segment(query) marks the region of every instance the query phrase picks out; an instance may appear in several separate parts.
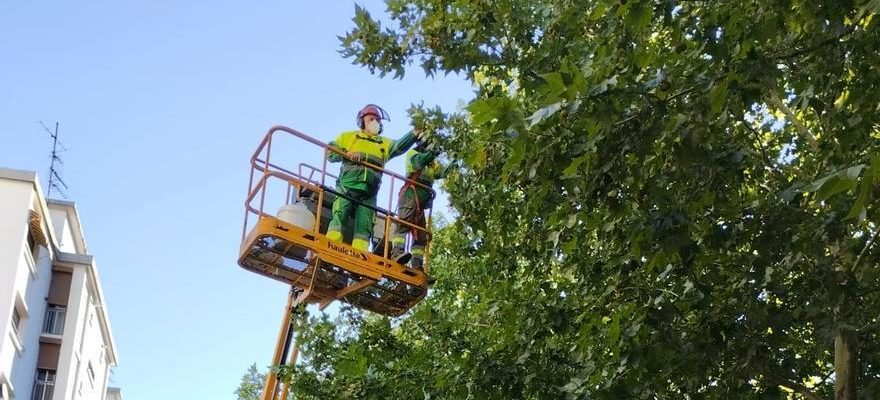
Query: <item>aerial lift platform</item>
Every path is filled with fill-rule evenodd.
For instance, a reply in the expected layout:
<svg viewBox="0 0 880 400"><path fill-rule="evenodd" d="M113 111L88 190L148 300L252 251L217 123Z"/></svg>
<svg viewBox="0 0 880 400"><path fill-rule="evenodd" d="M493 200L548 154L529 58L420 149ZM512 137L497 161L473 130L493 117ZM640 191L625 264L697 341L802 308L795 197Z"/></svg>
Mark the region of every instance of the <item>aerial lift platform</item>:
<svg viewBox="0 0 880 400"><path fill-rule="evenodd" d="M400 188L409 185L432 189L416 181L374 165L360 163L382 174L383 183L379 193L388 193L387 208L372 207L376 212L378 232L374 231L373 250L368 252L356 249L345 243L330 241L325 237L334 199L345 195L335 189L335 175L327 172L328 156L333 151L347 158L344 153L301 132L282 126L275 126L268 131L252 156L249 184L238 264L245 269L290 285L291 289L281 326L272 365L294 365L299 351L295 344L291 360L287 361L293 339L292 318L308 304L317 304L321 310L336 300L341 300L361 309L389 316L400 316L423 299L427 293L430 246L426 247L424 270L413 269L389 259L392 227L396 224L407 226L419 234L431 238L430 223L424 228L400 219L392 211ZM271 160L273 144L278 148L282 142L295 146L298 154L312 148L323 153L322 167L318 168L304 163L298 163L295 172ZM311 226L265 212L275 205L290 205L293 200L301 212L306 207L315 218ZM290 384L281 386L277 374L270 370L263 395L263 400L286 399Z"/></svg>

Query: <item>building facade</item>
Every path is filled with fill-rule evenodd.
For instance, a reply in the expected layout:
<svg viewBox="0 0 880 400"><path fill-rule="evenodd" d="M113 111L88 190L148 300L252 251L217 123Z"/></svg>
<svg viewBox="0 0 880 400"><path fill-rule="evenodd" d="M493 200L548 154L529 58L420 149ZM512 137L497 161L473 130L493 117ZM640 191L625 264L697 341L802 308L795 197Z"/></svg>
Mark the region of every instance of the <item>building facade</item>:
<svg viewBox="0 0 880 400"><path fill-rule="evenodd" d="M111 368L117 366L117 355L97 268L93 258L88 251L75 205L71 202L47 199L43 196L36 173L0 168L0 400L98 400L123 398L118 388L108 389Z"/></svg>

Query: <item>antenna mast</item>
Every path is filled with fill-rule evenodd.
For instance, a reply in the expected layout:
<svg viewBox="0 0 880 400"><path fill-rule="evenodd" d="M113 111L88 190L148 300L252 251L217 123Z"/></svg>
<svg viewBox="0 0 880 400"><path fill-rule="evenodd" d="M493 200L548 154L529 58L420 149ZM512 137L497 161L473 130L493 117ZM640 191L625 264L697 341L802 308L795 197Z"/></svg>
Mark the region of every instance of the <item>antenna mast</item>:
<svg viewBox="0 0 880 400"><path fill-rule="evenodd" d="M58 131L59 127L59 123L56 122L54 132L47 127L41 120L40 124L53 140L53 146L51 154L51 159L49 173L49 178L47 192L47 198L51 197L53 189L60 194L63 198L67 198L65 191L68 187L67 185L60 176L59 171L55 166L56 162L60 165L64 165L59 155L60 151L64 151L68 150L59 141L59 135ZM61 149L59 152L59 146Z"/></svg>

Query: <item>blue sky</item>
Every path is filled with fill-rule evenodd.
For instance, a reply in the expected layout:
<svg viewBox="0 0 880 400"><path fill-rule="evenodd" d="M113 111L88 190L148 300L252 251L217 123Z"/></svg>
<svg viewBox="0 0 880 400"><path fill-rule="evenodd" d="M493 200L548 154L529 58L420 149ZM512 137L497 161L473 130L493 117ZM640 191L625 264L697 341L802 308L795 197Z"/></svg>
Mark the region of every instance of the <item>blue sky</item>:
<svg viewBox="0 0 880 400"><path fill-rule="evenodd" d="M287 290L283 284L246 272L237 265L249 157L267 128L281 123L329 142L340 131L354 129L354 114L365 103L376 102L393 116L385 131L394 137L409 129L404 109L418 101L453 109L471 97L472 87L456 76L427 79L416 69L404 80L381 79L339 57L337 36L350 29L354 8L353 2L302 2L152 1L29 2L25 1L0 2L0 167L38 171L45 185L51 143L38 122L60 122L64 146L62 175L70 187L67 198L77 203L90 252L96 256L120 359L111 384L122 387L125 399L229 399L249 364L268 365ZM287 153L292 163L319 159L305 148ZM374 14L385 10L381 1L361 2ZM390 167L402 170L400 160Z"/></svg>

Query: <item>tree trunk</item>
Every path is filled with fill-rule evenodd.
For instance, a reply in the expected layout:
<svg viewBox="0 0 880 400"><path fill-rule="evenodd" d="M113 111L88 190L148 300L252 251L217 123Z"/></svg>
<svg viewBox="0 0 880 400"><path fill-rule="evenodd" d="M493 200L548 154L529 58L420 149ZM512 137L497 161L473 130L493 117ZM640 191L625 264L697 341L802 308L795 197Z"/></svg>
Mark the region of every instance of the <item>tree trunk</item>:
<svg viewBox="0 0 880 400"><path fill-rule="evenodd" d="M835 377L835 400L856 400L856 383L858 360L858 353L856 332L847 326L843 326L838 329L835 339L835 355L834 359Z"/></svg>

